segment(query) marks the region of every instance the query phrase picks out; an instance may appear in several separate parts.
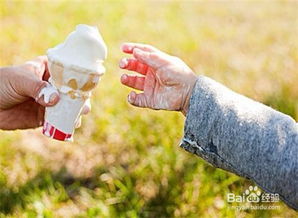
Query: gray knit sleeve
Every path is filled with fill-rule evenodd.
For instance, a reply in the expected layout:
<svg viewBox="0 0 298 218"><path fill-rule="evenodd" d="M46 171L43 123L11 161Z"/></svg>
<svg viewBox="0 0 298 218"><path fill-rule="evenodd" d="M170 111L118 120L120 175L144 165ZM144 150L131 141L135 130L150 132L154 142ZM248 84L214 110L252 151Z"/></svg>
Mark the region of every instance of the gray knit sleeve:
<svg viewBox="0 0 298 218"><path fill-rule="evenodd" d="M215 166L235 173L241 176L251 179L266 191L273 193L278 193L283 200L291 207L298 209L298 124L290 117L260 103L238 94L209 78L199 75L190 100L190 105L185 124L184 135L180 146L186 150L201 157Z"/></svg>

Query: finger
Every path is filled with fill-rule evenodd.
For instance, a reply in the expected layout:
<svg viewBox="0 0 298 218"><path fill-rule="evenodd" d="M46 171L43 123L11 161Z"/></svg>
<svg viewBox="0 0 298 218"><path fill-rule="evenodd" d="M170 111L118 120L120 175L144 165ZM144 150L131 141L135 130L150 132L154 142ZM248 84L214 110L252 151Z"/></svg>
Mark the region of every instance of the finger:
<svg viewBox="0 0 298 218"><path fill-rule="evenodd" d="M145 78L146 77L135 76L124 74L121 77L121 83L132 88L137 89L142 91L144 90Z"/></svg>
<svg viewBox="0 0 298 218"><path fill-rule="evenodd" d="M82 118L80 115L79 118L77 120L75 124L75 128L79 128L81 126L82 120L81 122Z"/></svg>
<svg viewBox="0 0 298 218"><path fill-rule="evenodd" d="M141 74L146 75L148 70L148 65L144 64L133 58L124 58L120 60L119 65L120 68L137 72Z"/></svg>
<svg viewBox="0 0 298 218"><path fill-rule="evenodd" d="M144 94L144 93L137 94L133 91L129 93L128 98L128 102L133 105L138 107L142 107L145 108L150 106L147 103L146 98Z"/></svg>
<svg viewBox="0 0 298 218"><path fill-rule="evenodd" d="M123 43L121 46L121 50L126 53L131 54L132 54L134 49L137 48L144 51L150 52L154 52L159 51L159 50L150 45L138 43Z"/></svg>
<svg viewBox="0 0 298 218"><path fill-rule="evenodd" d="M59 99L59 95L56 89L55 89L47 82L42 80L44 76L45 78L49 77L46 72L47 72L47 56L40 56L35 59L31 61L25 63L24 69L28 71L28 72L20 75L22 76L13 81L13 85L16 90L22 95L34 98L36 102L43 106L51 106L57 103Z"/></svg>
<svg viewBox="0 0 298 218"><path fill-rule="evenodd" d="M48 70L47 69L47 65L48 61L47 56L38 56L38 57L30 61L28 61L24 64L29 65L29 67L33 67L34 68L33 72L37 75L37 77L41 79L45 76L45 77L49 76ZM47 75L43 75L46 73L47 73Z"/></svg>
<svg viewBox="0 0 298 218"><path fill-rule="evenodd" d="M48 60L47 56L38 56L35 60L40 63L41 63L41 68L40 66L38 74L42 75L42 80L47 81L48 81L48 80L50 76L49 70L48 67Z"/></svg>
<svg viewBox="0 0 298 218"><path fill-rule="evenodd" d="M45 109L46 108L41 105L38 105L37 120L37 122L38 126L42 126L44 122Z"/></svg>
<svg viewBox="0 0 298 218"><path fill-rule="evenodd" d="M44 81L40 81L42 82L41 87L42 88L37 88L40 90L36 92L38 93L35 97L35 101L41 105L44 106L52 106L56 104L59 100L59 92L53 86L48 83ZM32 94L33 96L34 98L34 94Z"/></svg>
<svg viewBox="0 0 298 218"><path fill-rule="evenodd" d="M16 107L16 110L19 114L18 118L19 118L18 124L20 129L34 128L42 126L44 119L45 108L42 106L38 104L32 99L29 100Z"/></svg>
<svg viewBox="0 0 298 218"><path fill-rule="evenodd" d="M157 52L149 52L143 51L139 49L134 49L133 54L134 57L139 61L144 64L149 65L147 66L154 68L152 69L157 69L165 65L169 62L167 58L163 53Z"/></svg>
<svg viewBox="0 0 298 218"><path fill-rule="evenodd" d="M41 80L35 76L23 74L20 77L13 81L12 85L15 90L21 95L26 97L30 97L34 99L35 99L35 101L44 106L51 105L52 105L57 102L57 99L53 97L48 97L53 93L49 93L48 90L49 83L46 82ZM45 95L46 93L46 96L42 96ZM48 98L45 97L47 96Z"/></svg>
<svg viewBox="0 0 298 218"><path fill-rule="evenodd" d="M50 77L50 73L48 63L48 61L46 61L45 64L45 70L43 75L42 80L47 81L48 81Z"/></svg>
<svg viewBox="0 0 298 218"><path fill-rule="evenodd" d="M43 107L32 100L34 99L30 99L14 107L7 110L1 111L1 115L5 118L2 126L0 126L1 129L9 130L35 128L41 126L43 122L44 118L44 107Z"/></svg>
<svg viewBox="0 0 298 218"><path fill-rule="evenodd" d="M85 103L81 112L81 115L85 115L89 113L91 110L91 106L90 99L88 99Z"/></svg>

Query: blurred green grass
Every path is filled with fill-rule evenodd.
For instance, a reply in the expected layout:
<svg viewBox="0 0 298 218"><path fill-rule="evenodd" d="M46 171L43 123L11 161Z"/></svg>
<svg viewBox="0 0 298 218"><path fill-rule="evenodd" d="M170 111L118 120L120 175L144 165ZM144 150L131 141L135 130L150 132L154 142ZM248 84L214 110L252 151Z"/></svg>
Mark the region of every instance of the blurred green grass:
<svg viewBox="0 0 298 218"><path fill-rule="evenodd" d="M134 108L125 103L129 89L120 85L118 63L119 59L124 56L119 49L121 43L127 41L141 42L151 44L167 52L180 57L197 73L207 75L226 85L234 90L271 106L298 119L298 37L298 3L283 1L210 2L199 1L0 1L1 15L0 66L18 64L45 53L47 49L59 43L80 23L98 25L110 51L106 63L107 72L94 94L92 101L92 112L83 119L83 126L75 133L75 143L62 143L48 139L41 135L41 129L9 132L0 131L0 217L153 217L270 217L275 216L294 217L295 213L281 202L279 210L256 211L252 210L240 211L232 210L226 200L226 193L240 194L252 183L235 175L213 168L197 157L187 153L177 146L183 134L184 117L177 113Z"/></svg>

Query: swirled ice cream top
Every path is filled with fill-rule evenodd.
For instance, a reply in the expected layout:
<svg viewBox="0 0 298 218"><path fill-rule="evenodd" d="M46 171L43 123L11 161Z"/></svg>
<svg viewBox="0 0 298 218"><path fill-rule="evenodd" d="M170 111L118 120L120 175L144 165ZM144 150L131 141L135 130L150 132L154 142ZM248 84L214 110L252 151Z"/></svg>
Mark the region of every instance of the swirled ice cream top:
<svg viewBox="0 0 298 218"><path fill-rule="evenodd" d="M107 48L99 32L97 27L95 27L83 24L79 24L74 31L70 33L64 42L51 49L48 49L47 54L49 58L53 61L57 61L63 64L65 67L70 66L75 66L101 74L104 73L105 69L103 66L103 62L106 58L107 54Z"/></svg>

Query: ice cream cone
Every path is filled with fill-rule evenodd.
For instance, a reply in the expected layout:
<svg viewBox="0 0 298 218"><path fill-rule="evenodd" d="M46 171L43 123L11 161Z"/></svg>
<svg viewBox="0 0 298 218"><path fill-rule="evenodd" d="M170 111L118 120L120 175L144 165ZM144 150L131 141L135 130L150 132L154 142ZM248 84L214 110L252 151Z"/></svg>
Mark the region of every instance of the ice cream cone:
<svg viewBox="0 0 298 218"><path fill-rule="evenodd" d="M58 140L67 141L72 140L73 135L76 122L86 101L91 95L91 90L95 88L98 83L100 78L104 73L103 60L106 56L106 48L101 37L100 36L97 29L84 25L78 25L76 31L70 34L64 43L59 45L52 49L48 49L48 60L50 75L49 83L57 89L60 95L60 100L55 106L46 108L45 119L43 130L43 134L50 137ZM77 55L72 52L79 52Z"/></svg>

